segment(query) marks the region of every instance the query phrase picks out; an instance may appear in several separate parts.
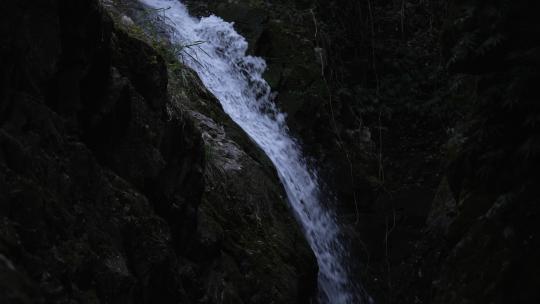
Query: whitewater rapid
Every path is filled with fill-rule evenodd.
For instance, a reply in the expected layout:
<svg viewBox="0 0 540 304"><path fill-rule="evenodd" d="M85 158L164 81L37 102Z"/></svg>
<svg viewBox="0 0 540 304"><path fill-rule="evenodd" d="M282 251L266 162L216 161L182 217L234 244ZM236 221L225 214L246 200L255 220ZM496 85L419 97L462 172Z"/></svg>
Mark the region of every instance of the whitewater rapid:
<svg viewBox="0 0 540 304"><path fill-rule="evenodd" d="M309 169L298 143L290 135L285 120L285 116L276 108L270 87L262 77L267 65L262 58L246 55L248 45L245 39L234 30L233 25L214 15L200 19L191 17L185 5L176 0L138 0L144 4L159 11L168 26L174 29L171 38L173 44L187 45L202 42L195 47L188 47L183 50L190 54L182 57L183 62L197 72L205 86L217 97L226 113L263 149L275 166L287 193L289 202L317 259L319 267L319 303L359 303L359 298L349 278L344 247L340 242L339 229L334 213L324 206L316 171Z"/></svg>

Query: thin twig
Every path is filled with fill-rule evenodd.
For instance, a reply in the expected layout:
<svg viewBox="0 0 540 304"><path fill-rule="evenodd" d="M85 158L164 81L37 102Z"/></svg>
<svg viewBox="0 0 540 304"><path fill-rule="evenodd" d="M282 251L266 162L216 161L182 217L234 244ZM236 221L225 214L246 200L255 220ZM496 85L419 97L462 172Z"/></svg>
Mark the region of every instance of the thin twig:
<svg viewBox="0 0 540 304"><path fill-rule="evenodd" d="M335 134L338 141L338 145L344 153L349 166L349 171L351 182L353 189L353 197L355 208L355 216L356 214L355 224L358 224L360 220L359 209L356 193L354 187L355 183L354 174L354 169L352 163L351 158L344 144L339 131L337 125L334 113L332 93L330 89L329 85L324 72L324 62L322 56L322 50L319 54L321 58L321 75L325 84L329 99L329 105L332 122ZM318 41L318 26L316 17L312 8L310 11L311 12L315 28L315 43L319 49L320 47Z"/></svg>

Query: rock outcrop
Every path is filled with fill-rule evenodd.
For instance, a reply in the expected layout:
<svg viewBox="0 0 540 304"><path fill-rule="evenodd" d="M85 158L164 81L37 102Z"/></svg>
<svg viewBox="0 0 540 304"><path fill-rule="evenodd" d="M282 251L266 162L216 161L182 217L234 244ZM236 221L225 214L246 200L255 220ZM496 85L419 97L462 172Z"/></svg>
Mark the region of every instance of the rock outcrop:
<svg viewBox="0 0 540 304"><path fill-rule="evenodd" d="M170 60L148 43L135 38L125 27L132 23L116 24L99 1L7 1L2 7L0 28L0 303L308 303L315 290L317 269L314 258L288 208L284 192L270 163L242 131L228 119L213 96L208 93L186 67L180 67L190 81L175 79L179 64L175 63L174 73Z"/></svg>

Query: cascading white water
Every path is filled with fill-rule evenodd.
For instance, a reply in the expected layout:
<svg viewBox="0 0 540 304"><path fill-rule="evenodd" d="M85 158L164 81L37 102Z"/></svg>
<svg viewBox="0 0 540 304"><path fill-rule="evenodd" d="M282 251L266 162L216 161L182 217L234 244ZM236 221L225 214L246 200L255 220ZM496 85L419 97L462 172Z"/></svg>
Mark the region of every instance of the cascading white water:
<svg viewBox="0 0 540 304"><path fill-rule="evenodd" d="M315 254L319 265L319 301L326 303L358 303L360 300L349 280L344 258L345 252L339 240L339 230L334 213L327 209L323 204L316 173L309 170L298 143L290 136L285 121L285 116L276 109L270 87L261 76L266 68L265 61L260 58L246 55L248 45L245 39L234 30L233 25L215 16L197 19L189 15L187 8L177 0L139 0L151 8L160 9L166 23L173 28L172 42L187 45L199 41L205 41L196 47L185 49L191 54L183 57L183 62L196 71L206 87L218 98L225 112L264 150L275 166L286 191L291 206L306 235L307 239Z"/></svg>

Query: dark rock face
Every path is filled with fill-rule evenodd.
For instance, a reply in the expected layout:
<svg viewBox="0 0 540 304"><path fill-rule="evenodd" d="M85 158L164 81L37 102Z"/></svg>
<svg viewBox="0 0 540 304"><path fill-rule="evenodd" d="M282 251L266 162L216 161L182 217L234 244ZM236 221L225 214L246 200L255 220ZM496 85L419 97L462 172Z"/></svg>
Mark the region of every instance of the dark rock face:
<svg viewBox="0 0 540 304"><path fill-rule="evenodd" d="M450 17L454 20L460 20L445 29L445 45L449 52L449 67L452 71L473 75L478 82L470 115L461 125L461 131L454 135L450 145L456 153L451 156L446 173L454 202L446 225L437 230L435 225L429 226L446 240L447 251L442 250L440 272L434 283L433 300L438 303L534 303L540 301L540 293L535 286L540 284L539 264L536 257L540 254L539 228L540 212L537 202L540 177L536 169L540 163L540 151L538 144L539 126L532 122L539 114L538 99L540 95L534 83L540 82L540 54L537 50L540 46L540 25L535 17L540 10L540 3L528 1L502 1L496 4L482 5L479 0L453 4L450 8ZM471 36L475 36L474 43L468 44Z"/></svg>
<svg viewBox="0 0 540 304"><path fill-rule="evenodd" d="M2 156L1 185L2 191L2 254L7 271L34 283L25 283L36 291L25 296L24 285L1 289L12 291L2 296L2 302L16 302L21 299L33 302L103 301L108 302L172 302L182 298L182 283L177 271L178 263L177 253L190 241L186 238L196 229L196 209L203 190L203 148L200 136L189 122L165 115L164 106L167 101L167 77L165 65L157 54L144 44L113 30L112 22L95 2L75 1L49 1L40 6L31 1L9 3L3 17L2 54ZM155 63L148 61L153 55Z"/></svg>
<svg viewBox="0 0 540 304"><path fill-rule="evenodd" d="M378 303L536 303L540 294L534 286L538 286L538 207L536 203L538 178L538 93L535 87L539 80L539 23L536 18L540 9L536 1L497 1L490 3L475 0L447 1L364 1L342 0L316 1L228 1L187 1L195 12L202 15L212 12L234 22L238 30L247 36L253 53L266 58L269 65L266 79L279 94L277 102L287 115L290 127L319 166L330 187L340 199L337 208L358 248L351 254L361 260L358 277Z"/></svg>
<svg viewBox="0 0 540 304"><path fill-rule="evenodd" d="M137 24L137 5L131 0L105 1L120 4L112 20L96 1L22 0L4 3L0 18L0 303L309 303L316 287L316 263L286 206L285 197L269 160L229 118L192 73L148 44L131 37L130 26L117 26L113 21L129 8ZM353 244L352 263L358 262L358 278L378 303L538 303L539 299L538 173L540 149L538 142L539 25L537 1L405 1L300 1L186 1L201 15L211 11L233 22L250 42L252 53L266 57L270 67L265 77L279 93L277 102L288 115L289 124L340 199L337 208Z"/></svg>
<svg viewBox="0 0 540 304"><path fill-rule="evenodd" d="M198 113L187 114L176 109L166 61L153 48L120 30L97 1L24 1L5 2L0 16L0 303L198 303L306 303L314 292L317 271L313 256L287 209L282 190L272 168L258 169L258 163L268 162L263 156L247 156L245 151L256 150L246 137L227 121L215 123L228 125L243 142L237 149L244 159L244 176L221 180L208 178L209 163L220 171L225 165L207 151L213 147L203 140L201 125L196 119ZM241 214L227 212L244 204L249 209L256 200L261 208L259 219L249 220L255 211L250 209ZM239 183L232 189L213 187L241 179L262 181L259 185L248 188ZM191 102L217 103L208 93L200 92L189 96ZM250 197L260 194L267 195L264 199ZM199 85L195 79L185 87Z"/></svg>

